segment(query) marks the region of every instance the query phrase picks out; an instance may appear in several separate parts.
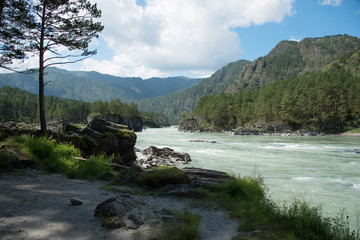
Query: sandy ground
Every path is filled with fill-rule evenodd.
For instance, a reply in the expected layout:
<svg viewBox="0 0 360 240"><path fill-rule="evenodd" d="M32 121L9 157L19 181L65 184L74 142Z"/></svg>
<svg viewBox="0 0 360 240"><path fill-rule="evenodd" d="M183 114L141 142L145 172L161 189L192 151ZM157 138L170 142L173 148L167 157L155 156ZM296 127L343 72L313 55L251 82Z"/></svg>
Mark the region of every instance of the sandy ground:
<svg viewBox="0 0 360 240"><path fill-rule="evenodd" d="M215 208L193 207L190 200L169 197L133 196L138 201L144 203L139 210L144 217L146 223L136 230L126 230L122 229L108 230L102 227L100 219L93 216L95 207L104 200L122 193L103 190L99 189L106 183L101 181L91 182L80 180L70 179L65 176L56 174L48 175L36 170L27 170L27 176L0 174L0 239L17 239L72 239L76 240L109 239L146 239L153 231L154 223L159 222L160 215L153 214L163 209L179 211L187 210L201 215L200 229L201 233L201 239L212 240L225 240L237 235L238 222L228 217L224 211ZM69 203L71 198L77 198L83 200L83 205L73 206ZM128 194L130 189L120 188Z"/></svg>

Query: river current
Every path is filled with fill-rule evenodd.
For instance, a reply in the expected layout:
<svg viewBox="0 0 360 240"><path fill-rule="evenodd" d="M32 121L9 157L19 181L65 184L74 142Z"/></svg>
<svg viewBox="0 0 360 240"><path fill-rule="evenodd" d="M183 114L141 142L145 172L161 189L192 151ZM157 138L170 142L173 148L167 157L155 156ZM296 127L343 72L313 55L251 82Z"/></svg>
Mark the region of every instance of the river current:
<svg viewBox="0 0 360 240"><path fill-rule="evenodd" d="M179 166L180 167L190 166L224 171L237 176L252 176L260 174L263 178L271 199L281 204L285 202L289 203L296 199L308 201L314 206L321 205L326 216L338 216L341 210L345 209L350 220L351 229L360 229L360 136L354 136L236 136L225 133L192 133L178 132L176 127L157 129L148 129L138 133L136 147L143 149L149 146L170 147L176 151L189 153L192 159L192 163ZM203 142L194 142L190 140L200 140Z"/></svg>

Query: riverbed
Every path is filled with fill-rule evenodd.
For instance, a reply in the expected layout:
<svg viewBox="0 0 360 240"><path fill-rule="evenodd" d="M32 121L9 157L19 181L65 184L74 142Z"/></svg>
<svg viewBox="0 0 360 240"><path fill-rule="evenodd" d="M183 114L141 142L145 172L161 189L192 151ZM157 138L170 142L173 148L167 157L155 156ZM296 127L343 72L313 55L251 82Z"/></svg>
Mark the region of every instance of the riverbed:
<svg viewBox="0 0 360 240"><path fill-rule="evenodd" d="M225 133L190 133L180 132L174 127L157 129L148 129L138 133L136 147L143 149L149 146L166 147L172 148L176 151L189 153L192 159L192 163L178 167L191 166L224 171L236 176L248 176L261 175L268 189L268 193L272 199L280 204L298 199L308 201L314 206L321 205L326 216L337 216L343 208L349 217L352 229L360 229L360 136L238 136Z"/></svg>

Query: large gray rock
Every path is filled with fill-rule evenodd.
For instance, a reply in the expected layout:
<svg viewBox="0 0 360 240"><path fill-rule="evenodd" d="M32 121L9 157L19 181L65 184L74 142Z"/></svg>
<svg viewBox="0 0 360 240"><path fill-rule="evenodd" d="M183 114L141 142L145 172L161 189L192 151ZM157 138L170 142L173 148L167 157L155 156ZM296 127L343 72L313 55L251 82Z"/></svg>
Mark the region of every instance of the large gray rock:
<svg viewBox="0 0 360 240"><path fill-rule="evenodd" d="M142 215L139 211L135 211L139 209L139 204L143 204L136 201L133 197L126 195L122 195L110 198L99 204L97 206L94 211L94 216L107 218L107 227L114 229L115 228L119 228L123 227L127 229L136 229L140 227L144 222L142 219Z"/></svg>
<svg viewBox="0 0 360 240"><path fill-rule="evenodd" d="M137 165L145 169L160 166L174 166L178 164L185 164L191 161L191 156L187 153L183 153L175 152L173 149L165 147L166 148L158 148L154 146L150 146L142 151L137 157L136 162Z"/></svg>

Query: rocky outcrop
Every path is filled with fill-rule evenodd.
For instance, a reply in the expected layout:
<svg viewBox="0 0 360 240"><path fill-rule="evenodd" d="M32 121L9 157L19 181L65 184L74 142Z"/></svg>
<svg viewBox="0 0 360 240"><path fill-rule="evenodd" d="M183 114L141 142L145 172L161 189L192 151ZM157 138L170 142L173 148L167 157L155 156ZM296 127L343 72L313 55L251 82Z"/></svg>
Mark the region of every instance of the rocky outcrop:
<svg viewBox="0 0 360 240"><path fill-rule="evenodd" d="M136 132L142 131L143 127L143 120L141 116L133 117L124 117L120 115L116 114L108 114L101 117L107 121L127 126L129 130L132 130Z"/></svg>
<svg viewBox="0 0 360 240"><path fill-rule="evenodd" d="M71 135L68 139L77 147L81 150L87 155L99 154L104 153L109 156L114 155L115 157L115 161L122 164L131 165L135 161L136 157L135 153L134 148L136 141L137 135L132 131L127 129L127 126L109 122L101 118L94 117L89 119L88 125L81 131L80 135L76 136Z"/></svg>
<svg viewBox="0 0 360 240"><path fill-rule="evenodd" d="M194 117L188 117L190 118L185 118L180 120L178 124L178 129L179 131L190 132L202 132L203 130L203 128L201 127L198 119Z"/></svg>
<svg viewBox="0 0 360 240"><path fill-rule="evenodd" d="M98 117L92 117L85 128L81 129L67 122L62 122L52 121L48 126L47 136L50 136L57 141L70 143L81 150L85 157L95 154L105 154L109 156L115 156L114 161L121 164L132 165L136 158L134 148L137 136L133 131L128 129L126 125L122 125L110 122ZM5 138L9 136L24 135L41 136L40 131L35 127L22 123L8 122L10 123L0 124L1 137Z"/></svg>
<svg viewBox="0 0 360 240"><path fill-rule="evenodd" d="M178 164L185 164L191 161L191 156L187 153L180 153L176 152L172 149L166 147L164 148L159 148L152 146L150 146L142 151L138 155L135 163L142 168L145 169L151 168L159 166L174 166Z"/></svg>

